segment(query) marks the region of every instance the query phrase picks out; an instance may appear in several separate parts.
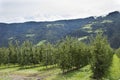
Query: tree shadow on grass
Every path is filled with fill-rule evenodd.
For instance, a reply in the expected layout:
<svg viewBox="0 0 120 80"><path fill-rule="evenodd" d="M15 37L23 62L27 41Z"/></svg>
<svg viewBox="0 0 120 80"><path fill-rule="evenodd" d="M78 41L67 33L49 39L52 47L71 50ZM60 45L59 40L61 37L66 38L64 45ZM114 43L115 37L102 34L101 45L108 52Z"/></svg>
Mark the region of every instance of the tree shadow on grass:
<svg viewBox="0 0 120 80"><path fill-rule="evenodd" d="M11 65L13 66L9 65L5 65L7 66L2 66L1 65L0 70L12 68L16 68L20 66L16 65Z"/></svg>
<svg viewBox="0 0 120 80"><path fill-rule="evenodd" d="M55 68L54 66L48 66L48 67L40 65L34 65L32 66L19 66L21 67L17 70L23 70L30 69L34 69L38 71L42 71L49 70Z"/></svg>
<svg viewBox="0 0 120 80"><path fill-rule="evenodd" d="M44 67L38 71L46 71L51 70L57 68L53 66L51 67L46 67L48 68Z"/></svg>
<svg viewBox="0 0 120 80"><path fill-rule="evenodd" d="M31 66L19 66L21 67L17 70L23 70L28 69L32 69L37 68L42 66L40 65L35 65Z"/></svg>
<svg viewBox="0 0 120 80"><path fill-rule="evenodd" d="M58 80L63 80L63 79L65 80L73 78L77 76L79 78L84 78L85 77L89 78L91 75L90 67L89 66L85 66L85 67L79 69L75 69L65 73L59 73L58 76L57 75L55 79L52 80L54 80L58 79ZM58 78L64 78L62 79L60 79ZM78 79L78 80L79 80L80 79ZM82 79L82 80L83 80L84 79Z"/></svg>

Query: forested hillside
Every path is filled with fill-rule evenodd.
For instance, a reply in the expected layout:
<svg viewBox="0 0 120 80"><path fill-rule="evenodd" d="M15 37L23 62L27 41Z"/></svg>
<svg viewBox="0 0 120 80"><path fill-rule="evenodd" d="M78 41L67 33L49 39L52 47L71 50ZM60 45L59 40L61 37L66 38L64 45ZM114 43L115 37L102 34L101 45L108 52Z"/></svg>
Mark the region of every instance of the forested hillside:
<svg viewBox="0 0 120 80"><path fill-rule="evenodd" d="M105 16L93 17L84 18L80 19L66 20L55 21L47 22L33 22L17 23L9 23L11 24L4 23L0 23L0 46L8 46L8 42L11 41L15 42L15 40L19 41L21 43L25 41L25 40L29 40L29 41L33 42L34 45L38 45L44 42L49 42L54 43L59 40L66 37L67 36L77 37L79 41L80 40L84 40L87 41L88 37L89 36L94 35L92 36L96 35L96 33L103 31L108 37L110 43L113 48L118 48L120 45L120 41L119 43L120 37L119 38L120 34L119 32L120 28L120 13L117 11L110 13L109 14Z"/></svg>

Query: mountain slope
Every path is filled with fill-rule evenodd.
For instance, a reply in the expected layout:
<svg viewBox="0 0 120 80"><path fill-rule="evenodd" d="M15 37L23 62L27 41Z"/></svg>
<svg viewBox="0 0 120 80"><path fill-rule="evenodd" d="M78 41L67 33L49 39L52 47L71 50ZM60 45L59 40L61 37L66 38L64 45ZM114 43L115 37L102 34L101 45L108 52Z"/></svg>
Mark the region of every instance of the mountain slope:
<svg viewBox="0 0 120 80"><path fill-rule="evenodd" d="M0 23L0 46L7 46L9 41L13 41L17 40L21 43L26 40L30 40L31 41L35 44L39 43L41 41L46 41L53 42L53 43L62 38L69 35L69 36L78 37L79 39L80 40L87 39L87 37L91 35L95 35L98 31L99 33L101 28L107 36L109 40L112 47L117 48L120 46L120 37L119 39L120 31L120 13L117 11L114 12L112 12L107 15L103 17L101 16L96 18L92 17L85 18L79 19L67 20L63 20L47 22L34 22L16 23L7 24L5 23Z"/></svg>

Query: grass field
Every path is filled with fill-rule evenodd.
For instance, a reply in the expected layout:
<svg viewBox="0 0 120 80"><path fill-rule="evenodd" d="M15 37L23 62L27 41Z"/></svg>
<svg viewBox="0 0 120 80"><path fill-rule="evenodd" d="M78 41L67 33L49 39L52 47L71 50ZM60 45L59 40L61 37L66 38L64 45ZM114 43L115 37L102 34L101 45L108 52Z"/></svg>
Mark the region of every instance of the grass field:
<svg viewBox="0 0 120 80"><path fill-rule="evenodd" d="M120 60L115 54L113 57L113 61L108 74L107 77L108 78L110 79L108 80L120 80Z"/></svg>
<svg viewBox="0 0 120 80"><path fill-rule="evenodd" d="M91 77L92 73L90 69L90 66L89 65L82 68L78 70L74 71L64 74L62 74L61 70L58 68L53 67L55 66L48 66L48 68L47 70L45 66L41 66L37 65L33 67L31 66L27 66L26 68L17 66L18 65L10 65L9 67L7 66L1 66L0 69L0 80L90 80L90 75ZM116 55L114 55L112 64L106 76L105 74L105 80L119 80L120 78L120 61Z"/></svg>

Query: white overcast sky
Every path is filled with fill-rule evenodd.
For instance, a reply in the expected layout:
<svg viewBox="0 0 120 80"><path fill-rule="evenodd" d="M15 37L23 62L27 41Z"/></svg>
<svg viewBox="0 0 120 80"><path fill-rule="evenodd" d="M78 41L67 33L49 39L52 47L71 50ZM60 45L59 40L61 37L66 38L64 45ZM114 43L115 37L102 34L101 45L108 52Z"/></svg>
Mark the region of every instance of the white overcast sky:
<svg viewBox="0 0 120 80"><path fill-rule="evenodd" d="M0 0L0 22L5 22L10 23L17 22L34 21L49 21L65 19L69 19L82 18L90 16L95 16L104 15L110 12L115 11L120 11L120 0Z"/></svg>

